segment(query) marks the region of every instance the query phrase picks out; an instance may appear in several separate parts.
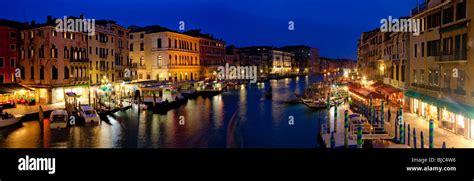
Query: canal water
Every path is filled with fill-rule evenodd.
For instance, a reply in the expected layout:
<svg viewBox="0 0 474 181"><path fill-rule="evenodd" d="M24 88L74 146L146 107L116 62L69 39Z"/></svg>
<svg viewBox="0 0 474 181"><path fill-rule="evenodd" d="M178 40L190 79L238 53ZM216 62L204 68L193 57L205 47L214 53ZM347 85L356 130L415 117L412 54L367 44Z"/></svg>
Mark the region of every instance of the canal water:
<svg viewBox="0 0 474 181"><path fill-rule="evenodd" d="M198 98L189 100L186 104L165 114L154 114L149 111L138 111L134 109L118 112L109 117L110 124L103 122L99 125L75 126L60 130L40 129L39 121L32 121L24 122L18 126L0 129L0 148L231 148L235 147L248 148L318 148L318 131L320 127L320 119L325 119L327 111L313 111L301 104L289 104L288 101L295 100L294 92L302 93L306 85L322 80L321 76L307 76L290 79L272 80L268 82L254 85L238 87L211 98ZM272 85L272 99L266 98L265 93ZM293 121L293 125L289 124Z"/></svg>

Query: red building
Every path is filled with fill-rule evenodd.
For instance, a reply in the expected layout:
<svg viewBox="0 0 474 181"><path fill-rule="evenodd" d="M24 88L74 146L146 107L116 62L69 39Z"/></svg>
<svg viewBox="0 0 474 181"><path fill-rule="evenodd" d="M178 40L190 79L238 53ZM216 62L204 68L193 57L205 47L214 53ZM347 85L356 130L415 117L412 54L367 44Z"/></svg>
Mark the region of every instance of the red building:
<svg viewBox="0 0 474 181"><path fill-rule="evenodd" d="M24 24L18 22L0 19L0 84L7 83L15 82L14 72L18 64L18 43L19 31Z"/></svg>

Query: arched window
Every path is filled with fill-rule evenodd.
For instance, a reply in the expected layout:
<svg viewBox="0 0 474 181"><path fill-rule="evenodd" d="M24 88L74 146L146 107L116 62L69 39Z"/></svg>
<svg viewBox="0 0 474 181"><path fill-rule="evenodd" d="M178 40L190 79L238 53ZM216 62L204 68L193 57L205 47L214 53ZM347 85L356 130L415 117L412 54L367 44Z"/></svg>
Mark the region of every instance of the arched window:
<svg viewBox="0 0 474 181"><path fill-rule="evenodd" d="M129 51L134 51L133 48L133 43L131 43L129 49Z"/></svg>
<svg viewBox="0 0 474 181"><path fill-rule="evenodd" d="M40 69L40 80L44 80L44 66L41 66Z"/></svg>
<svg viewBox="0 0 474 181"><path fill-rule="evenodd" d="M28 57L29 59L34 58L34 50L33 46L30 46L28 53Z"/></svg>
<svg viewBox="0 0 474 181"><path fill-rule="evenodd" d="M157 48L162 48L162 39L160 38L158 38L157 43Z"/></svg>
<svg viewBox="0 0 474 181"><path fill-rule="evenodd" d="M157 58L157 61L158 67L162 67L162 58L160 54Z"/></svg>
<svg viewBox="0 0 474 181"><path fill-rule="evenodd" d="M54 65L52 68L52 78L53 80L57 80L58 78L58 70Z"/></svg>
<svg viewBox="0 0 474 181"><path fill-rule="evenodd" d="M69 79L70 76L69 69L66 65L64 68L64 79Z"/></svg>
<svg viewBox="0 0 474 181"><path fill-rule="evenodd" d="M20 55L21 60L22 59L26 58L25 57L25 49L22 45Z"/></svg>
<svg viewBox="0 0 474 181"><path fill-rule="evenodd" d="M78 56L77 53L77 48L73 48L71 49L72 55L72 60L76 60Z"/></svg>
<svg viewBox="0 0 474 181"><path fill-rule="evenodd" d="M31 74L31 78L30 76L31 80L34 80L34 66L31 66L30 70Z"/></svg>
<svg viewBox="0 0 474 181"><path fill-rule="evenodd" d="M45 58L44 51L44 45L41 45L39 51L39 58Z"/></svg>
<svg viewBox="0 0 474 181"><path fill-rule="evenodd" d="M64 58L67 59L69 58L69 51L67 47L65 45L64 50Z"/></svg>
<svg viewBox="0 0 474 181"><path fill-rule="evenodd" d="M57 58L58 56L58 52L56 46L53 44L51 48L51 58Z"/></svg>
<svg viewBox="0 0 474 181"><path fill-rule="evenodd" d="M22 80L26 79L25 72L25 67L23 66L22 65L20 69L21 71L21 79L24 79Z"/></svg>

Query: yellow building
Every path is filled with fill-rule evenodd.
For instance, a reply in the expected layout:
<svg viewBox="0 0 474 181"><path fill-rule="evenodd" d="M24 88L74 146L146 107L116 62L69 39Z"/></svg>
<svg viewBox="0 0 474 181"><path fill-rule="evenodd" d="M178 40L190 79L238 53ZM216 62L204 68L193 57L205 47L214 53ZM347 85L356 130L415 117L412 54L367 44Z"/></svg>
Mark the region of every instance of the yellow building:
<svg viewBox="0 0 474 181"><path fill-rule="evenodd" d="M462 0L443 1L439 0L430 0L414 8L412 18L424 20L425 30L418 36L412 36L410 40L410 89L405 95L409 97L410 111L428 119L434 119L438 126L470 139L474 139L474 83L471 79L474 75L474 52L472 51L473 45L474 29L470 20L474 17L474 2L470 1Z"/></svg>
<svg viewBox="0 0 474 181"><path fill-rule="evenodd" d="M135 73L138 77L139 81L151 80L179 82L189 80L196 80L200 79L200 71L199 38L194 37L179 33L160 26L149 26L141 28L133 28L130 33L129 40L130 61L134 67L138 67Z"/></svg>

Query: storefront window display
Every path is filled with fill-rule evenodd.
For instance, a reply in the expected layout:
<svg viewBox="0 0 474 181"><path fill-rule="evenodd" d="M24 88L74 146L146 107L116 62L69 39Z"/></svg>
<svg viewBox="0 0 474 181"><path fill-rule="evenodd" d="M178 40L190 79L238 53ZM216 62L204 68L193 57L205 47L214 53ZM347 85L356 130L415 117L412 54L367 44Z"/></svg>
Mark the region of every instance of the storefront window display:
<svg viewBox="0 0 474 181"><path fill-rule="evenodd" d="M461 115L457 115L456 118L456 133L462 135L464 135L465 122L465 118Z"/></svg>

